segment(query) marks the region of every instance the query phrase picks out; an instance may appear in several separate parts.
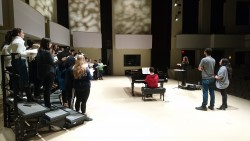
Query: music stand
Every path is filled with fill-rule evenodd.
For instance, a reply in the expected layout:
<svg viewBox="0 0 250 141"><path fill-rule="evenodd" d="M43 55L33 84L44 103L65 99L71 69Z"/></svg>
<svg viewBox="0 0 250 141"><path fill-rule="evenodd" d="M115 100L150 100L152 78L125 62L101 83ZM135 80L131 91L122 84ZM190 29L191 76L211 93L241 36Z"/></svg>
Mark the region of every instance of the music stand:
<svg viewBox="0 0 250 141"><path fill-rule="evenodd" d="M185 72L187 70L181 69L175 69L173 70L177 73L178 72ZM177 88L179 89L180 85L179 87L179 80L180 82L178 75L177 78L178 84Z"/></svg>

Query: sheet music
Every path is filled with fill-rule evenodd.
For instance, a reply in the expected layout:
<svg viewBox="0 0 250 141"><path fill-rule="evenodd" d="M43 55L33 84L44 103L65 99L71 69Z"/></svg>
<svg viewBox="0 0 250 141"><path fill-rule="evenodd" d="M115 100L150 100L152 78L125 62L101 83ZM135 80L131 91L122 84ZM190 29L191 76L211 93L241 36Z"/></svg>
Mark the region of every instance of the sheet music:
<svg viewBox="0 0 250 141"><path fill-rule="evenodd" d="M149 68L151 67L143 67L142 70L142 74L150 74Z"/></svg>
<svg viewBox="0 0 250 141"><path fill-rule="evenodd" d="M30 49L25 51L26 53L30 53L37 54L38 50L39 49Z"/></svg>
<svg viewBox="0 0 250 141"><path fill-rule="evenodd" d="M174 71L185 71L187 70L179 69L174 69Z"/></svg>

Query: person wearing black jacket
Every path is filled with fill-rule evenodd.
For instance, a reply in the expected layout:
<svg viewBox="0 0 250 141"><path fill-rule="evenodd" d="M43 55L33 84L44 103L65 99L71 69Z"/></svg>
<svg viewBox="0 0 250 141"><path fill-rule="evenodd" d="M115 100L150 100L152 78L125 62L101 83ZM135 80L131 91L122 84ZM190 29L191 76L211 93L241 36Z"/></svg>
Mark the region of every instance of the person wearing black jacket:
<svg viewBox="0 0 250 141"><path fill-rule="evenodd" d="M38 51L36 58L37 60L37 78L40 80L44 90L44 103L46 107L51 108L50 98L51 90L53 83L55 79L55 66L54 59L51 53L50 54L51 40L48 38L43 38L41 41L39 50Z"/></svg>
<svg viewBox="0 0 250 141"><path fill-rule="evenodd" d="M187 69L189 64L189 60L187 56L184 56L181 64L181 68L184 70L182 76L183 74L182 79L182 86L186 86L187 76Z"/></svg>
<svg viewBox="0 0 250 141"><path fill-rule="evenodd" d="M72 97L74 99L72 91L73 87L73 83L71 83L75 80L74 79L72 71L72 67L74 66L76 58L72 55L71 55L67 57L65 64L66 69L65 72L65 96L62 97L63 103L63 105L66 107L70 107L71 109L73 105L71 105L72 101Z"/></svg>

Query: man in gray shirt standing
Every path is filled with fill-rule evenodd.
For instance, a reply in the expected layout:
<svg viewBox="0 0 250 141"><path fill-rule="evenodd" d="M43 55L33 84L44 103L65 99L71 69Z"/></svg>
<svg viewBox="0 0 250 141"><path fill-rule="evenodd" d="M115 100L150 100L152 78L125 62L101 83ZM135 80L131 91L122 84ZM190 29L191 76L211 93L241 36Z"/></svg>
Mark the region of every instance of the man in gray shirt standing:
<svg viewBox="0 0 250 141"><path fill-rule="evenodd" d="M212 49L211 48L207 48L204 50L204 54L205 56L201 61L199 65L198 70L202 71L202 84L203 100L202 104L200 107L196 107L195 109L200 110L207 111L207 108L206 106L208 102L208 92L209 90L210 98L210 104L208 107L210 110L214 110L215 97L214 90L215 84L214 71L215 63L215 59L211 57L212 51Z"/></svg>

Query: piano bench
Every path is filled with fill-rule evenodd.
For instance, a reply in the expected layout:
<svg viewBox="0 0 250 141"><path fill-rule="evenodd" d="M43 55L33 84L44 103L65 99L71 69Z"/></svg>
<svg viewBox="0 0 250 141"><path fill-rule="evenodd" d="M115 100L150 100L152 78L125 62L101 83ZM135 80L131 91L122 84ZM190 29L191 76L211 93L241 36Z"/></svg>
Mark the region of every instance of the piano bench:
<svg viewBox="0 0 250 141"><path fill-rule="evenodd" d="M164 96L166 89L162 87L154 88L143 87L141 88L142 94L142 100L146 101L145 100L146 95L151 94L160 94L160 100L162 96L163 98L163 102L164 100Z"/></svg>

